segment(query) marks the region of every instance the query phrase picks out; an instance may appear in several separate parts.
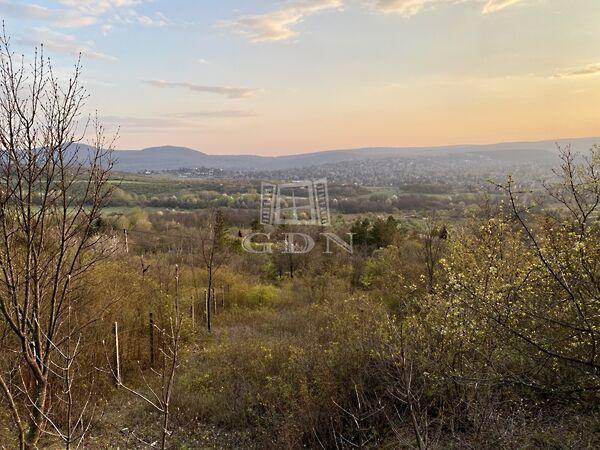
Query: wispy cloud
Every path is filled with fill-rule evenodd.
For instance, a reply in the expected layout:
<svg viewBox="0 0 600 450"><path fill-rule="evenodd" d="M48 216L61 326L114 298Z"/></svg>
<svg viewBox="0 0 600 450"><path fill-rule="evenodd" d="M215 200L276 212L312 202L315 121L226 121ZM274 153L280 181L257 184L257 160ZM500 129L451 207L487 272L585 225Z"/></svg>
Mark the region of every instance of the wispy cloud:
<svg viewBox="0 0 600 450"><path fill-rule="evenodd" d="M105 34L112 29L115 24L137 24L147 26L164 26L171 25L171 21L162 13L156 12L151 16L140 13L134 8L147 0L58 0L59 7L51 8L33 3L27 3L15 0L0 0L0 14L25 19L41 21L45 23L66 28L77 28L100 24L102 30Z"/></svg>
<svg viewBox="0 0 600 450"><path fill-rule="evenodd" d="M600 75L600 63L594 63L583 66L568 69L564 71L555 74L554 77L557 78L564 78L581 76Z"/></svg>
<svg viewBox="0 0 600 450"><path fill-rule="evenodd" d="M21 44L30 45L36 45L43 44L44 48L53 51L61 53L66 53L76 55L80 54L84 57L93 59L108 60L114 61L116 58L98 51L87 45L81 45L76 42L75 36L55 31L45 27L38 27L32 29L27 38L20 38L16 40Z"/></svg>
<svg viewBox="0 0 600 450"><path fill-rule="evenodd" d="M163 88L185 88L195 92L206 93L210 93L224 96L233 99L249 98L256 94L257 90L247 88L223 86L209 86L188 82L172 82L161 80L143 80L143 82L152 86Z"/></svg>
<svg viewBox="0 0 600 450"><path fill-rule="evenodd" d="M220 26L232 29L236 32L245 36L252 42L282 41L287 40L297 35L295 27L308 16L322 11L342 8L345 0L293 0L281 8L262 14L243 15L235 20L221 22ZM444 4L455 4L467 2L482 5L482 14L493 13L517 4L524 0L363 0L364 2L373 6L377 11L385 13L395 13L407 17L412 16L428 8L432 8Z"/></svg>
<svg viewBox="0 0 600 450"><path fill-rule="evenodd" d="M242 16L233 21L223 22L222 26L228 27L245 36L252 42L277 41L287 40L293 37L298 33L293 28L304 20L306 16L326 10L340 8L343 4L342 0L299 0L289 3L286 7L263 14Z"/></svg>
<svg viewBox="0 0 600 450"><path fill-rule="evenodd" d="M92 15L101 15L113 10L121 8L130 8L142 3L142 0L59 0L59 3L66 6L74 8L82 12L85 12Z"/></svg>
<svg viewBox="0 0 600 450"><path fill-rule="evenodd" d="M87 14L75 9L66 9L62 8L52 9L43 6L8 0L0 0L0 14L21 19L28 19L39 20L57 25L63 27L81 27L96 24L99 18L95 15Z"/></svg>
<svg viewBox="0 0 600 450"><path fill-rule="evenodd" d="M523 0L488 0L483 9L484 14L496 12L516 4Z"/></svg>
<svg viewBox="0 0 600 450"><path fill-rule="evenodd" d="M375 5L377 9L385 13L397 13L407 17L417 14L427 8L432 8L442 4L455 4L467 2L476 3L484 3L481 13L486 14L496 12L516 4L524 0L375 0Z"/></svg>
<svg viewBox="0 0 600 450"><path fill-rule="evenodd" d="M211 111L189 112L184 112L171 114L172 117L187 119L206 118L235 118L256 117L255 113L249 111L239 110L220 110L218 111Z"/></svg>
<svg viewBox="0 0 600 450"><path fill-rule="evenodd" d="M173 24L162 12L156 12L153 16L143 15L132 9L130 9L116 15L110 20L111 23L132 24L138 24L143 26L160 27L169 26Z"/></svg>
<svg viewBox="0 0 600 450"><path fill-rule="evenodd" d="M133 129L155 129L159 128L163 129L182 128L182 121L171 118L136 117L128 116L112 116L111 115L99 117L103 124L111 126L118 126L126 130Z"/></svg>
<svg viewBox="0 0 600 450"><path fill-rule="evenodd" d="M99 118L103 124L112 128L119 127L125 132L146 131L186 130L202 128L204 125L200 119L225 118L237 118L254 116L254 114L244 111L230 110L232 111L211 111L167 114L159 117L144 117L117 115L106 115Z"/></svg>
<svg viewBox="0 0 600 450"><path fill-rule="evenodd" d="M398 13L405 16L415 15L428 6L442 2L448 2L453 0L376 0L375 6L379 10L385 13Z"/></svg>

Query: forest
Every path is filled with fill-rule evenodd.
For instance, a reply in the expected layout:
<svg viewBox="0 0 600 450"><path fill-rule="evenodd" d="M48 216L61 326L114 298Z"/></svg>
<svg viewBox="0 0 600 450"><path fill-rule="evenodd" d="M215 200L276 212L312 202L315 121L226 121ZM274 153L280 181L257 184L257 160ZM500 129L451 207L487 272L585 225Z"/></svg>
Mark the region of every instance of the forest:
<svg viewBox="0 0 600 450"><path fill-rule="evenodd" d="M260 220L260 179L179 180L124 175L113 170L115 141L93 115L88 121L81 110L87 96L80 83L80 66L66 83L57 79L40 54L30 66L19 62L4 37L0 67L0 447L9 449L74 448L273 448L349 449L354 448L599 448L598 396L600 385L600 147L581 155L563 147L555 171L536 185L508 174L480 190L460 184L449 190L416 183L392 187L331 183L331 233L353 239L352 253L333 245L329 252L319 235L325 227L310 225L263 225ZM267 233L277 252L244 252L242 241L250 233ZM297 253L285 238L296 231L314 237L315 246L310 253ZM85 139L93 150L84 161L72 149ZM410 196L409 206L402 207L402 194ZM186 195L194 197L183 206L179 200Z"/></svg>

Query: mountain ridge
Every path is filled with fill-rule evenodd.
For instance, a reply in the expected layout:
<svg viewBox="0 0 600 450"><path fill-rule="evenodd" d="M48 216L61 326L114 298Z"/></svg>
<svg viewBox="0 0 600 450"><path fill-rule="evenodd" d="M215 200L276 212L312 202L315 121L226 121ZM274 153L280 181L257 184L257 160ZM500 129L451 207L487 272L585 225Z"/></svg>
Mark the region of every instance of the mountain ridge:
<svg viewBox="0 0 600 450"><path fill-rule="evenodd" d="M336 149L289 155L271 156L247 155L212 155L191 148L167 145L150 147L139 150L115 150L116 161L115 170L131 172L166 170L201 167L234 170L276 170L307 167L351 161L363 161L388 158L459 158L463 159L476 158L487 158L502 161L524 161L546 163L556 158L558 146L570 144L575 151L584 152L600 141L600 137L498 143L492 144L463 144L443 146L419 147L365 147L345 149Z"/></svg>

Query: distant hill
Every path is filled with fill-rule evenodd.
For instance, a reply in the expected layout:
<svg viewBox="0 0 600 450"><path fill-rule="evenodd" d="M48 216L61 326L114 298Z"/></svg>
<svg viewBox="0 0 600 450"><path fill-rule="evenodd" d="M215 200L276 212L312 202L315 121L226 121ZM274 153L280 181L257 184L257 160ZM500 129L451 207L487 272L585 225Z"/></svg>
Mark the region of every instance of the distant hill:
<svg viewBox="0 0 600 450"><path fill-rule="evenodd" d="M600 142L600 138L579 138L529 142L513 142L483 145L462 145L431 147L381 147L333 150L293 155L271 157L248 155L210 155L190 148L170 146L153 147L140 150L120 150L115 152L117 162L115 168L120 171L131 172L138 172L146 170L162 170L201 167L235 170L277 170L316 166L350 161L373 160L398 157L417 157L466 160L483 158L512 163L525 162L545 164L557 161L557 144L563 146L570 143L575 151L585 152L593 145ZM81 146L80 151L86 151L85 146Z"/></svg>

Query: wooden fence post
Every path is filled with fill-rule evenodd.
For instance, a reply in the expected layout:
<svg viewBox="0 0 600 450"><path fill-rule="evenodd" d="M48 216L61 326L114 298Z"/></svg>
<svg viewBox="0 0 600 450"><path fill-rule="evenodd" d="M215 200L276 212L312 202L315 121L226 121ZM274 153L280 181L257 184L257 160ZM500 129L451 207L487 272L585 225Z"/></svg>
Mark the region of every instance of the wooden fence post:
<svg viewBox="0 0 600 450"><path fill-rule="evenodd" d="M116 385L117 387L121 385L120 359L119 350L118 322L115 322L113 332L114 332L115 352L116 381Z"/></svg>
<svg viewBox="0 0 600 450"><path fill-rule="evenodd" d="M210 333L211 330L211 305L210 292L207 290L205 290L205 302L206 320L207 328Z"/></svg>
<svg viewBox="0 0 600 450"><path fill-rule="evenodd" d="M154 336L154 323L153 314L154 313L150 312L149 317L149 332L150 354L150 364L151 368L153 368L155 363L155 357Z"/></svg>
<svg viewBox="0 0 600 450"><path fill-rule="evenodd" d="M192 295L191 299L190 312L192 328L195 328L195 307L194 302L195 304L194 298Z"/></svg>

